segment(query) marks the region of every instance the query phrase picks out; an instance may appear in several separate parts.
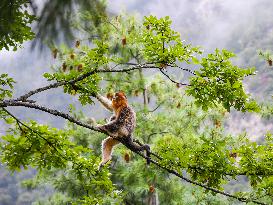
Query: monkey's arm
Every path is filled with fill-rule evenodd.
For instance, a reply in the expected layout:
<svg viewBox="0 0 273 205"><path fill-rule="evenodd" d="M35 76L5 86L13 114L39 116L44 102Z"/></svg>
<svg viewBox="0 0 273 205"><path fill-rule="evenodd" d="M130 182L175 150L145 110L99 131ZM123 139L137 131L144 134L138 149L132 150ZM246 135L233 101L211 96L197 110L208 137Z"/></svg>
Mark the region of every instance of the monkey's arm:
<svg viewBox="0 0 273 205"><path fill-rule="evenodd" d="M133 113L130 113L130 108L126 107L120 111L120 113L113 120L104 125L98 127L100 129L107 132L109 135L115 137L120 136L120 137L129 135L133 131L132 126L134 126L135 125L131 125L130 120L131 115L133 115Z"/></svg>
<svg viewBox="0 0 273 205"><path fill-rule="evenodd" d="M108 110L112 112L113 112L112 102L110 100L103 96L99 94L97 94L96 97L101 104Z"/></svg>
<svg viewBox="0 0 273 205"><path fill-rule="evenodd" d="M117 137L119 133L118 133L120 128L122 125L122 124L118 119L114 119L116 120L113 120L104 125L102 125L98 126L99 129L103 131L106 131L109 135L113 137Z"/></svg>

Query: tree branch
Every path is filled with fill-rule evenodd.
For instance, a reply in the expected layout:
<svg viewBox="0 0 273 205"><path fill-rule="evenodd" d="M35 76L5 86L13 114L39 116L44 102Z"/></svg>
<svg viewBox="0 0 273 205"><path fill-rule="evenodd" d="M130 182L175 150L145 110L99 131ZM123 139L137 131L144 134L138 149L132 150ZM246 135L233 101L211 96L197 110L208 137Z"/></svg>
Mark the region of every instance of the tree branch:
<svg viewBox="0 0 273 205"><path fill-rule="evenodd" d="M101 70L96 70L85 73L81 75L77 78L69 81L62 81L54 83L51 84L34 90L30 91L16 99L17 101L21 101L25 102L27 99L28 98L33 95L50 89L55 88L68 84L75 84L75 83L84 79L94 74L99 73L110 73L125 72L129 72L134 70L138 70L142 68L148 69L152 69L153 68L157 69L158 67L153 66L149 66L145 64L141 65L142 64L139 64L127 69L119 69Z"/></svg>
<svg viewBox="0 0 273 205"><path fill-rule="evenodd" d="M236 199L242 202L247 202L247 201L256 203L257 204L266 205L266 203L261 202L254 200L248 199L243 197L239 197L217 189L212 188L201 183L199 183L195 181L189 179L185 177L181 174L162 165L155 161L151 159L150 158L150 162L154 164L158 167L167 171L167 172L172 174L178 177L187 182L201 187L211 191L215 193L216 193L232 198ZM137 154L146 159L148 158L140 152L136 152Z"/></svg>
<svg viewBox="0 0 273 205"><path fill-rule="evenodd" d="M178 68L184 71L186 71L194 75L196 75L194 72L189 69L180 67L180 66L175 65L167 64L167 66L175 68Z"/></svg>
<svg viewBox="0 0 273 205"><path fill-rule="evenodd" d="M169 75L164 72L163 73L163 69L160 69L160 72L165 76L172 82L177 84L187 86L191 86L189 84L177 82L170 77Z"/></svg>
<svg viewBox="0 0 273 205"><path fill-rule="evenodd" d="M140 152L141 150L137 149L135 145L133 143L129 142L131 140L118 139L119 141L131 150L139 155L144 158L151 163L155 164L158 167L162 169L167 171L169 173L175 175L183 180L187 182L201 187L216 193L218 193L225 196L236 199L242 202L251 201L257 204L266 205L266 204L258 201L236 196L210 187L203 184L189 179L185 177L176 171L162 165L156 161L150 158L149 155L152 155L162 159L163 158L149 151L148 152L149 156L146 156ZM46 112L55 116L58 116L68 120L78 125L89 129L95 131L103 133L108 135L107 133L94 126L89 125L78 120L65 113L61 112L60 111L48 108L33 103L17 101L18 100L5 100L7 101L0 102L0 107L19 106L35 109L40 110ZM144 146L138 141L134 141L137 142L140 146Z"/></svg>
<svg viewBox="0 0 273 205"><path fill-rule="evenodd" d="M26 100L31 96L44 91L62 86L68 84L74 84L79 81L83 80L88 77L94 74L99 73L111 73L128 72L141 69L159 69L161 73L165 76L172 82L180 85L184 85L188 86L188 84L182 83L177 82L170 78L170 76L166 74L166 73L162 71L162 68L152 65L153 63L140 64L130 63L125 63L125 65L133 65L135 66L130 68L124 69L112 69L119 65L121 65L122 64L118 64L111 69L107 70L95 70L85 73L81 75L75 79L68 81L62 81L56 82L40 88L30 91L14 100L18 101L34 103L36 101Z"/></svg>
<svg viewBox="0 0 273 205"><path fill-rule="evenodd" d="M51 147L57 152L60 157L67 161L69 160L73 163L79 166L81 165L77 162L73 160L71 160L67 157L65 156L61 153L59 151L55 145L42 135L42 133L35 130L31 128L31 127L24 123L20 120L14 115L6 109L4 108L2 108L4 111L14 119L15 119L17 124L18 124L20 130L23 131L22 127L20 126L23 126L29 130L33 133L35 133L42 139ZM86 169L90 175L94 176L94 175L87 167ZM30 140L30 139L26 134L25 137Z"/></svg>
<svg viewBox="0 0 273 205"><path fill-rule="evenodd" d="M161 73L165 76L172 82L180 85L184 85L188 86L188 84L180 83L174 80L159 67L153 65L145 64L134 64L129 63L126 65L134 65L134 67L123 69L96 70L85 73L81 75L77 78L69 81L64 81L53 83L49 85L30 91L16 99L0 101L0 107L4 108L6 107L15 106L28 107L26 108L36 109L50 114L56 116L61 117L69 121L78 125L94 131L100 132L108 135L109 134L99 129L98 127L89 125L78 120L65 113L36 104L32 101L26 99L33 95L50 89L59 87L63 85L69 84L73 84L86 78L96 73L106 73L125 72L129 72L134 70L138 70L144 68L150 69L152 68L159 69ZM264 205L264 203L258 201L236 196L213 188L189 179L185 177L176 171L162 165L154 160L150 159L149 155L153 155L159 159L163 159L163 158L154 153L146 150L148 153L148 157L141 153L142 150L138 149L137 145L127 140L121 139L117 139L123 144L134 152L135 152L147 160L147 162L150 162L154 164L158 167L165 170L170 173L173 174L189 183L202 187L213 192L221 194L225 196L233 198L243 202L250 201L255 203ZM16 117L9 113L19 123L20 121ZM139 146L145 146L138 142ZM188 70L184 69L185 70L189 72Z"/></svg>
<svg viewBox="0 0 273 205"><path fill-rule="evenodd" d="M52 115L61 117L65 119L69 120L69 121L81 126L92 130L95 131L107 134L108 133L104 132L98 128L79 121L67 114L59 111L57 110L51 109L34 103L24 102L19 101L15 100L5 100L7 101L0 102L0 107L18 106L30 108L40 110L48 113Z"/></svg>
<svg viewBox="0 0 273 205"><path fill-rule="evenodd" d="M59 87L66 84L73 84L86 78L94 74L95 72L96 71L92 71L87 73L86 73L82 75L75 79L68 81L62 81L54 83L51 84L34 90L30 91L24 95L23 95L16 99L18 101L26 101L26 99L33 95L50 89Z"/></svg>
<svg viewBox="0 0 273 205"><path fill-rule="evenodd" d="M153 110L149 110L148 112L155 112L163 103L164 105L164 101L163 101L157 105Z"/></svg>

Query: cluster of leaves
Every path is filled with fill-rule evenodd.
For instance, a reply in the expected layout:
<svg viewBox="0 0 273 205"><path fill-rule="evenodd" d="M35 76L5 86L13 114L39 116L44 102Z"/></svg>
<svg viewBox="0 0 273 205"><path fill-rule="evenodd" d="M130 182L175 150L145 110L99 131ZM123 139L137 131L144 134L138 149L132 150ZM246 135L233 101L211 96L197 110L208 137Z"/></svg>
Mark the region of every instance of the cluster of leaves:
<svg viewBox="0 0 273 205"><path fill-rule="evenodd" d="M208 54L208 56L200 61L201 66L200 71L195 71L196 76L190 77L190 85L187 89L187 93L195 98L197 105L201 106L205 110L214 105L221 104L229 111L232 106L237 110L240 110L244 112L251 111L258 112L260 109L256 102L254 100L250 100L250 96L246 93L243 86L242 81L246 76L250 75L254 75L255 68L243 69L236 66L231 63L230 58L235 56L234 54L226 50L218 51L220 50L216 49L214 54ZM200 62L196 60L198 63Z"/></svg>
<svg viewBox="0 0 273 205"><path fill-rule="evenodd" d="M220 188L225 181L226 175L230 175L234 172L234 168L232 165L235 163L234 158L230 157L230 153L231 151L229 147L231 145L228 142L232 140L231 138L216 139L216 137L222 137L222 134L218 134L212 133L215 134L209 137L210 138L203 136L199 137L195 136L191 136L191 140L189 142L188 137L185 139L179 139L172 135L167 135L162 138L158 140L156 148L158 152L165 159L161 162L164 166L169 167L178 171L182 169L186 169L193 179L208 185L208 186ZM172 154L176 158L170 158L170 153L176 153ZM195 145L193 148L193 144Z"/></svg>
<svg viewBox="0 0 273 205"><path fill-rule="evenodd" d="M144 58L149 62L157 62L163 67L169 64L175 64L177 60L181 62L189 62L192 58L195 53L200 54L201 52L198 47L193 47L190 45L184 45L182 41L178 32L172 30L170 26L172 22L168 16L159 19L154 16L149 16L144 19L142 32L140 41L141 41L143 48L142 50Z"/></svg>
<svg viewBox="0 0 273 205"><path fill-rule="evenodd" d="M1 35L0 44L0 50L4 49L9 50L11 46L15 52L17 49L24 41L33 39L35 35L31 30L30 24L36 19L35 16L30 14L27 8L28 8L29 1L25 0L15 0L11 1L7 0L0 1L0 7L1 11L0 16L0 37Z"/></svg>
<svg viewBox="0 0 273 205"><path fill-rule="evenodd" d="M3 73L3 74L0 75L0 100L2 100L8 97L12 97L13 89L12 91L13 87L14 82L15 83L14 79L9 77L8 74Z"/></svg>
<svg viewBox="0 0 273 205"><path fill-rule="evenodd" d="M2 136L1 149L1 160L11 171L19 171L23 166L26 170L29 167L36 168L39 172L38 178L42 176L46 179L47 173L52 173L55 177L58 176L58 180L53 183L55 189L62 192L77 193L77 195L71 194L70 202L73 202L77 204L102 204L106 199L113 198L113 200L120 197L119 191L117 191L109 178L109 173L107 169L98 173L97 168L99 159L95 156L90 148L75 144L69 135L73 134L73 130L59 130L55 128L51 128L45 125L40 125L33 121L23 124L17 121L13 118L7 118L6 120L10 125L9 133L5 136ZM29 188L35 187L38 184L32 181L27 181L24 185ZM63 186L68 180L72 180L69 186Z"/></svg>
<svg viewBox="0 0 273 205"><path fill-rule="evenodd" d="M129 62L134 56L138 55L137 47L134 43L140 28L136 24L135 18L131 18L125 19L120 16L116 16L113 20L104 19L105 23L101 24L99 31L101 34L100 38L92 40L93 46L91 47L82 45L82 40L77 40L74 48L68 48L63 46L58 49L56 48L52 48L52 53L54 58L58 58L61 63L54 68L54 74L46 73L44 75L48 80L67 81L72 80L87 73L93 73L93 74L81 81L71 84L66 84L63 91L72 95L78 94L80 102L83 104L88 104L93 103L91 96L94 96L99 90L99 84L101 79L105 77L106 81L115 81L114 75L102 74L100 70L108 71L111 70L110 66L114 63L119 64ZM134 73L128 75L128 82L132 82L132 75L136 75ZM90 17L89 15L85 15L81 18L86 18ZM111 91L117 88L112 86Z"/></svg>
<svg viewBox="0 0 273 205"><path fill-rule="evenodd" d="M58 150L58 149L62 150L68 147L64 147L69 145L65 144L66 142L67 136L64 136L64 132L55 129L49 130L48 126L40 126L36 124L33 120L29 125L30 129L24 127L20 127L16 129L11 129L9 134L1 138L7 143L2 144L2 161L12 170L20 170L21 167L27 168L28 165L31 164L36 167L42 168L44 167L49 169L53 167L64 167L66 162L66 158L62 158L62 154ZM13 118L9 118L5 121L11 124L17 123Z"/></svg>
<svg viewBox="0 0 273 205"><path fill-rule="evenodd" d="M272 119L273 111L273 105L270 103L264 103L263 105L262 103L261 110L261 114L264 119L268 120Z"/></svg>

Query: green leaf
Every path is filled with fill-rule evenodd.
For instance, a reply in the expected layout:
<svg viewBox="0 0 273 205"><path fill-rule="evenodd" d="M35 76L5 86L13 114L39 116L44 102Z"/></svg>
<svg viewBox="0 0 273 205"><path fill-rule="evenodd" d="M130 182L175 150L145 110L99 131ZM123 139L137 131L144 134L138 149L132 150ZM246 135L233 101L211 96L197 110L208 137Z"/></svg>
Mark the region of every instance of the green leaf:
<svg viewBox="0 0 273 205"><path fill-rule="evenodd" d="M241 87L241 82L237 81L232 85L233 88L237 88Z"/></svg>
<svg viewBox="0 0 273 205"><path fill-rule="evenodd" d="M200 64L199 60L195 57L192 57L192 60L194 64Z"/></svg>

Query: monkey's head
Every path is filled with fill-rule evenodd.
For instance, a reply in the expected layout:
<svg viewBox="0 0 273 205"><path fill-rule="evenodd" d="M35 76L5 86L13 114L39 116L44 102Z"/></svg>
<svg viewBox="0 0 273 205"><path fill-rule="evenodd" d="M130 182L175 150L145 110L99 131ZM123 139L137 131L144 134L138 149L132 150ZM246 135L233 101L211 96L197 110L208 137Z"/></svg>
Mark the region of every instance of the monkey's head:
<svg viewBox="0 0 273 205"><path fill-rule="evenodd" d="M112 99L112 104L114 109L116 110L120 107L127 106L128 104L127 98L124 93L125 92L120 91L116 93L115 93Z"/></svg>

